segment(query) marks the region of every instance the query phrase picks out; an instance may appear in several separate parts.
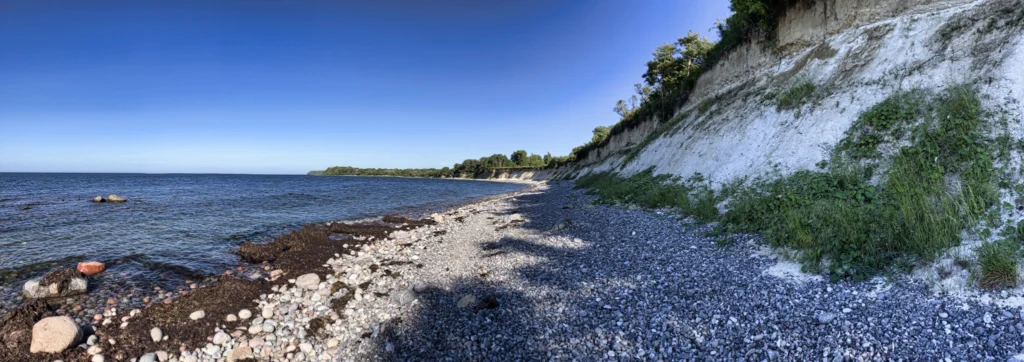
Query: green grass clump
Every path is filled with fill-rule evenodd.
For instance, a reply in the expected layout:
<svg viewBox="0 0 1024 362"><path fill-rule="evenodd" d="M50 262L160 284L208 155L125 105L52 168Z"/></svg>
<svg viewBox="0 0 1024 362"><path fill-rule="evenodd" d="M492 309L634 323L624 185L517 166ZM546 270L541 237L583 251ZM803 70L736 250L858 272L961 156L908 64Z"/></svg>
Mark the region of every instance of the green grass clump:
<svg viewBox="0 0 1024 362"><path fill-rule="evenodd" d="M778 95L777 100L777 110L781 111L782 110L798 108L808 101L815 92L816 87L811 81L805 81L793 86L784 92Z"/></svg>
<svg viewBox="0 0 1024 362"><path fill-rule="evenodd" d="M980 271L978 283L981 288L990 289L1011 288L1016 286L1018 277L1017 268L1019 243L1013 240L1006 240L986 243L976 249Z"/></svg>

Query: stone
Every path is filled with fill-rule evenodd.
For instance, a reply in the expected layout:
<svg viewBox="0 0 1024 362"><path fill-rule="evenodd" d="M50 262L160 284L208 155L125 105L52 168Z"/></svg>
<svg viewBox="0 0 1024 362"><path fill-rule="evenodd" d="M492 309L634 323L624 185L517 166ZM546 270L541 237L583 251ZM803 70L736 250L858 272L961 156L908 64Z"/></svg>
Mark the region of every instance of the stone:
<svg viewBox="0 0 1024 362"><path fill-rule="evenodd" d="M824 313L818 313L816 316L817 321L822 324L828 324L832 322L836 317L834 314L830 313L826 313L822 312Z"/></svg>
<svg viewBox="0 0 1024 362"><path fill-rule="evenodd" d="M105 271L105 264L101 262L95 261L84 261L78 263L76 269L83 274L87 276L91 276Z"/></svg>
<svg viewBox="0 0 1024 362"><path fill-rule="evenodd" d="M92 355L91 362L105 362L105 357L102 355L98 354L93 356Z"/></svg>
<svg viewBox="0 0 1024 362"><path fill-rule="evenodd" d="M283 270L277 269L270 272L269 276L272 281L277 279L283 275Z"/></svg>
<svg viewBox="0 0 1024 362"><path fill-rule="evenodd" d="M308 273L310 274L305 274L297 278L295 284L301 288L313 290L317 289L320 282L320 278L317 274L313 273Z"/></svg>
<svg viewBox="0 0 1024 362"><path fill-rule="evenodd" d="M251 311L247 309L243 309L238 312L238 316L241 320L245 320L249 319L252 315Z"/></svg>
<svg viewBox="0 0 1024 362"><path fill-rule="evenodd" d="M229 352L227 360L230 362L233 362L241 360L251 359L255 358L252 347L247 346L240 346L233 349Z"/></svg>
<svg viewBox="0 0 1024 362"><path fill-rule="evenodd" d="M163 336L162 330L159 328L155 327L150 330L150 335L153 342L159 342L162 340Z"/></svg>
<svg viewBox="0 0 1024 362"><path fill-rule="evenodd" d="M79 343L82 338L83 333L74 320L69 317L63 316L57 317L48 317L36 322L32 329L32 337L30 347L30 353L56 353L64 351L66 349Z"/></svg>
<svg viewBox="0 0 1024 362"><path fill-rule="evenodd" d="M233 314L229 314L225 317L225 321L228 322L236 322L238 318Z"/></svg>
<svg viewBox="0 0 1024 362"><path fill-rule="evenodd" d="M254 335L258 334L259 333L263 330L261 325L253 325L248 328L248 333Z"/></svg>
<svg viewBox="0 0 1024 362"><path fill-rule="evenodd" d="M474 306L474 311L479 312L480 310L491 309L497 309L500 305L496 295L490 294L481 299L481 301Z"/></svg>
<svg viewBox="0 0 1024 362"><path fill-rule="evenodd" d="M51 272L45 275L41 278L29 280L23 286L22 295L28 299L34 299L58 297L68 297L83 294L87 292L88 282L81 272L75 269L68 268Z"/></svg>
<svg viewBox="0 0 1024 362"><path fill-rule="evenodd" d="M199 310L190 314L189 317L192 320L197 320L201 319L205 317L205 313L203 310Z"/></svg>
<svg viewBox="0 0 1024 362"><path fill-rule="evenodd" d="M466 308L476 302L476 297L472 295L465 295L458 301L457 306L460 308Z"/></svg>
<svg viewBox="0 0 1024 362"><path fill-rule="evenodd" d="M158 361L163 362L167 361L169 358L169 356L168 352L164 351L157 351L156 354Z"/></svg>
<svg viewBox="0 0 1024 362"><path fill-rule="evenodd" d="M403 306L411 303L416 300L417 296L416 292L412 290L407 289L393 293L390 298L391 303L393 303L399 306Z"/></svg>
<svg viewBox="0 0 1024 362"><path fill-rule="evenodd" d="M125 198L119 196L114 194L110 194L107 198L108 203L109 202L116 203L123 203L127 201Z"/></svg>
<svg viewBox="0 0 1024 362"><path fill-rule="evenodd" d="M219 357L219 352L220 354L221 349L218 345L209 344L203 349L204 353L205 353L211 356Z"/></svg>
<svg viewBox="0 0 1024 362"><path fill-rule="evenodd" d="M155 353L146 353L138 359L138 362L157 362L157 357Z"/></svg>
<svg viewBox="0 0 1024 362"><path fill-rule="evenodd" d="M231 340L231 338L227 333L221 332L217 332L213 338L213 343L217 345L222 345L226 343Z"/></svg>
<svg viewBox="0 0 1024 362"><path fill-rule="evenodd" d="M412 285L412 288L415 292L420 293L424 292L427 288L428 287L426 283L422 282L417 282Z"/></svg>
<svg viewBox="0 0 1024 362"><path fill-rule="evenodd" d="M107 201L101 196L97 196L90 200L93 202L100 203Z"/></svg>
<svg viewBox="0 0 1024 362"><path fill-rule="evenodd" d="M437 213L434 213L430 215L430 218L436 223L440 223L444 221L444 217L441 215Z"/></svg>
<svg viewBox="0 0 1024 362"><path fill-rule="evenodd" d="M102 353L102 348L98 346L94 345L92 346L91 346L86 350L87 354L92 355L98 355L98 354Z"/></svg>
<svg viewBox="0 0 1024 362"><path fill-rule="evenodd" d="M314 348L313 345L307 342L304 342L299 345L300 350L304 353L309 353L313 352Z"/></svg>
<svg viewBox="0 0 1024 362"><path fill-rule="evenodd" d="M269 323L264 323L262 327L264 333L273 333L275 330L276 329L274 325Z"/></svg>
<svg viewBox="0 0 1024 362"><path fill-rule="evenodd" d="M265 307L262 309L261 316L265 319L273 318L274 314L273 308L269 307Z"/></svg>

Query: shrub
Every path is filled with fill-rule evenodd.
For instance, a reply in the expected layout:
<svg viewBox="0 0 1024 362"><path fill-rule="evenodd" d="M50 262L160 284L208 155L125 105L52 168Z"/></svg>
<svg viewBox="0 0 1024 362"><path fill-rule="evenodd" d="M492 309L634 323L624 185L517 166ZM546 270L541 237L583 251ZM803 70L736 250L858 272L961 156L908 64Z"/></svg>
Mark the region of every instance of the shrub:
<svg viewBox="0 0 1024 362"><path fill-rule="evenodd" d="M1012 240L1006 240L986 243L975 250L978 257L978 263L980 267L980 273L978 281L979 287L987 289L1012 288L1016 286L1018 277L1017 269L1019 244Z"/></svg>
<svg viewBox="0 0 1024 362"><path fill-rule="evenodd" d="M881 102L873 106L857 119L846 133L846 137L837 144L836 151L855 159L868 159L877 158L880 154L876 147L885 142L899 140L906 136L906 128L917 120L923 117L926 111L924 99L925 94L921 91L903 91L892 95Z"/></svg>

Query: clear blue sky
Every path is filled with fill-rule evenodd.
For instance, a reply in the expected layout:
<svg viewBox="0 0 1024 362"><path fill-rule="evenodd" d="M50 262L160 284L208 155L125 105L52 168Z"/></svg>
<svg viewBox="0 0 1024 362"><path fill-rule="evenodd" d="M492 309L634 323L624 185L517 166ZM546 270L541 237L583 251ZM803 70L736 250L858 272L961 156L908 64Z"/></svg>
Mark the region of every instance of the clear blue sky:
<svg viewBox="0 0 1024 362"><path fill-rule="evenodd" d="M713 23L728 16L728 1L633 0L523 1L445 0L431 1L68 1L0 0L0 171L295 173L337 165L364 167L444 167L465 159L524 149L532 153L562 155L588 140L594 126L615 124L614 102L630 95L655 47L696 31L711 37Z"/></svg>

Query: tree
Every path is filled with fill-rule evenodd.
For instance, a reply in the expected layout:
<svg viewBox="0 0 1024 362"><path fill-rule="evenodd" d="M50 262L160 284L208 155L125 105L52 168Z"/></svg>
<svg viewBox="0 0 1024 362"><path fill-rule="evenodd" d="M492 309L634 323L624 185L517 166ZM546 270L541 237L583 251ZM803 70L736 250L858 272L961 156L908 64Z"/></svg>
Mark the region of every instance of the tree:
<svg viewBox="0 0 1024 362"><path fill-rule="evenodd" d="M695 33L689 32L686 37L678 39L676 43L661 45L653 53L654 59L647 63L647 71L643 76L647 85L655 91L662 89L671 91L685 84L684 80L694 82L704 68L708 55L712 50L715 44Z"/></svg>
<svg viewBox="0 0 1024 362"><path fill-rule="evenodd" d="M631 108L629 107L625 101L620 99L617 103L615 107L613 108L614 112L618 114L620 117L625 118L631 110Z"/></svg>
<svg viewBox="0 0 1024 362"><path fill-rule="evenodd" d="M552 156L550 152L548 152L543 156L542 160L545 166L549 165L550 164L553 157Z"/></svg>
<svg viewBox="0 0 1024 362"><path fill-rule="evenodd" d="M527 157L527 152L524 150L515 150L511 155L511 162L516 166L522 166L525 164Z"/></svg>
<svg viewBox="0 0 1024 362"><path fill-rule="evenodd" d="M598 144L602 142L609 136L610 132L610 128L606 126L599 126L594 128L591 143L594 144Z"/></svg>

